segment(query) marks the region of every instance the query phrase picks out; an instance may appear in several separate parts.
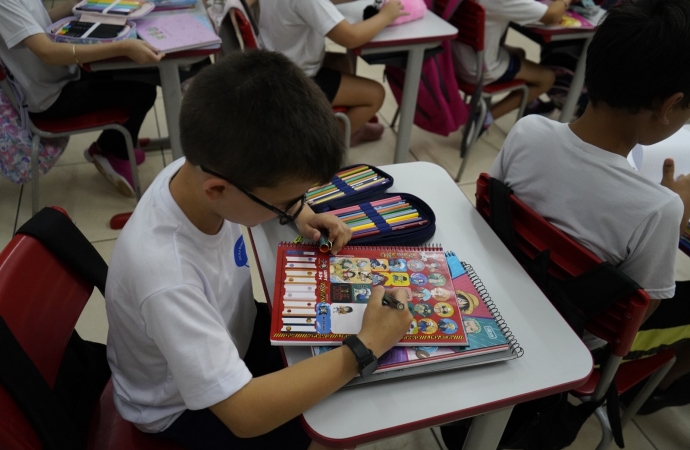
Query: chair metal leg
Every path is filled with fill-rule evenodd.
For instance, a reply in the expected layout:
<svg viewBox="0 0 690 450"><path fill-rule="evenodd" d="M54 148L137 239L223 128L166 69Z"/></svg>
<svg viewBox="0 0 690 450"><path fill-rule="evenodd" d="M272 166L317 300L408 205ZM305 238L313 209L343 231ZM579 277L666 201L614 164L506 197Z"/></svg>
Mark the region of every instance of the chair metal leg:
<svg viewBox="0 0 690 450"><path fill-rule="evenodd" d="M38 212L39 208L39 169L38 171L39 161L38 157L40 146L40 136L34 134L32 140L32 148L30 166L31 174L32 196L32 216Z"/></svg>
<svg viewBox="0 0 690 450"><path fill-rule="evenodd" d="M336 112L335 117L343 122L344 137L344 141L345 149L349 149L350 147L351 127L351 123L348 116L341 112Z"/></svg>
<svg viewBox="0 0 690 450"><path fill-rule="evenodd" d="M400 109L401 108L397 107L392 120L390 126L392 129L394 128L397 121L399 117Z"/></svg>
<svg viewBox="0 0 690 450"><path fill-rule="evenodd" d="M526 84L520 89L522 92L522 97L518 112L517 120L519 120L523 117L527 105L527 101L529 93L529 88Z"/></svg>
<svg viewBox="0 0 690 450"><path fill-rule="evenodd" d="M122 133L126 143L128 158L130 163L134 185L133 187L138 202L141 198L141 190L136 160L134 150L132 138L130 134L127 129L122 126L118 124L114 124L109 127Z"/></svg>
<svg viewBox="0 0 690 450"><path fill-rule="evenodd" d="M613 440L613 436L609 420L606 411L606 406L604 405L596 409L594 413L595 417L599 420L601 426L602 432L602 437L599 443L595 450L607 450Z"/></svg>
<svg viewBox="0 0 690 450"><path fill-rule="evenodd" d="M657 370L649 379L645 384L643 388L625 410L621 418L622 427L624 427L627 423L636 413L656 388L660 382L666 375L676 361L675 355L671 360Z"/></svg>
<svg viewBox="0 0 690 450"><path fill-rule="evenodd" d="M470 108L470 121L472 121L478 106L479 108L479 115L474 125L470 122L466 123L461 145L460 157L462 158L461 164L454 181L459 182L468 160L469 151L478 139L480 131L486 116L488 108L485 101L478 95L475 102L475 96L471 99Z"/></svg>

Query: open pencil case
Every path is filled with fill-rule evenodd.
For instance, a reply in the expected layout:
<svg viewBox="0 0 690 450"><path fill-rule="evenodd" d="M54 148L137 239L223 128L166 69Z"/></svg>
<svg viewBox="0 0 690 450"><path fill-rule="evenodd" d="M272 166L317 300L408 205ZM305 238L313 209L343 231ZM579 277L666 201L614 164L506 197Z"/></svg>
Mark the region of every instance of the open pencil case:
<svg viewBox="0 0 690 450"><path fill-rule="evenodd" d="M392 186L394 182L393 177L376 167L364 164L357 164L342 168L333 178L330 183L310 189L307 195L307 202L315 213L321 213L364 202L369 199L375 198Z"/></svg>
<svg viewBox="0 0 690 450"><path fill-rule="evenodd" d="M50 39L57 43L86 44L106 43L115 42L137 37L135 20L141 18L153 10L155 6L152 2L139 2L132 0L115 0L111 2L101 1L104 6L102 11L95 11L99 7L94 7L92 11L84 10L95 4L99 4L98 0L84 0L73 7L74 16L64 18L50 25L46 30ZM65 34L71 22L93 24L82 36L71 36ZM105 38L93 36L102 24L106 26L112 25L124 27L114 36ZM127 6L136 3L141 5L127 12Z"/></svg>
<svg viewBox="0 0 690 450"><path fill-rule="evenodd" d="M349 245L369 245L373 244L385 246L390 245L420 245L427 242L434 235L436 218L431 208L422 200L412 194L402 193L379 193L365 202L353 204L329 211L343 220L353 231L353 235Z"/></svg>

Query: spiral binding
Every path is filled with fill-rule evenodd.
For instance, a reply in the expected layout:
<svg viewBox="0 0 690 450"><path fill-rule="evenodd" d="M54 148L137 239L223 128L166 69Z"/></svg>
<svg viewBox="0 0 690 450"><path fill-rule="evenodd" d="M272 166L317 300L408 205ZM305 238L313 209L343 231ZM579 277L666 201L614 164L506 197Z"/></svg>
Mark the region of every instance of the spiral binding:
<svg viewBox="0 0 690 450"><path fill-rule="evenodd" d="M358 246L354 245L345 247L342 251L353 250L367 250L408 252L438 251L442 252L443 250L441 244L427 244L419 246ZM315 244L307 243L299 243L283 241L279 243L279 247L297 248L310 247L318 249Z"/></svg>
<svg viewBox="0 0 690 450"><path fill-rule="evenodd" d="M496 306L484 285L470 264L463 262L461 262L475 288L482 298L495 320L497 325L508 341L511 350L514 355L519 358L524 354L524 350L521 347Z"/></svg>

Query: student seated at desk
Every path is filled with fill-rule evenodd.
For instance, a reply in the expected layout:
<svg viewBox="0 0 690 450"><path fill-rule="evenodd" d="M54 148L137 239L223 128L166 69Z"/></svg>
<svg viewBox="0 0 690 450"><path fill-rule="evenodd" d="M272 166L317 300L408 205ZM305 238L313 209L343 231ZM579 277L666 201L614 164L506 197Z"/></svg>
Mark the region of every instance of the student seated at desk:
<svg viewBox="0 0 690 450"><path fill-rule="evenodd" d="M45 119L58 119L84 114L107 107L126 107L129 111L129 120L122 125L131 133L134 145L138 143L138 135L143 121L156 99L156 86L133 81L113 80L113 72L91 73L81 69L78 65L120 56L125 56L140 64L154 63L164 57L143 41L130 39L119 42L94 45L75 45L64 43L55 43L45 34L45 29L58 20L72 15L72 8L78 1L74 0L59 2L56 7L46 11L41 0L2 0L0 4L0 59L21 87L26 99L28 111L35 117ZM84 153L85 158L96 165L100 172L124 195L134 197L132 174L124 138L120 132L106 129ZM142 164L146 156L141 150L135 149L137 164Z"/></svg>
<svg viewBox="0 0 690 450"><path fill-rule="evenodd" d="M367 43L378 33L400 16L405 14L400 0L392 0L383 6L378 14L367 20L353 24L349 23L332 3L343 3L348 0L296 0L258 0L261 11L259 22L260 31L267 49L283 53L295 63L319 85L332 105L346 107L352 130L351 146L355 146L362 142L378 140L382 136L383 128L381 124L368 122L378 111L383 103L385 92L383 86L376 81L355 76L346 55L325 52L325 36L348 49L359 47Z"/></svg>
<svg viewBox="0 0 690 450"><path fill-rule="evenodd" d="M558 123L539 116L529 116L518 121L509 134L502 149L490 170L490 175L507 184L522 201L602 259L611 263L643 287L652 299L645 319L632 346L628 359L640 358L671 346L675 348L677 361L638 414L649 414L663 407L690 403L690 307L690 282L674 282L675 261L679 238L690 217L690 176L675 176L673 159L665 160L661 184L651 181L633 169L625 158L636 145L651 145L672 135L690 119L690 5L687 0L636 0L611 9L594 36L588 51L585 81L590 101L582 117L571 124ZM598 346L590 341L589 348Z"/></svg>
<svg viewBox="0 0 690 450"><path fill-rule="evenodd" d="M559 23L572 0L557 0L548 5L535 0L477 0L485 9L484 64L484 84L502 83L514 80L524 80L529 87L528 104L551 88L555 79L554 73L548 68L527 60L524 49L502 45L502 40L511 21L523 25L540 22L546 25L554 25ZM477 61L476 54L472 48L458 41L452 41L451 46L453 52L456 75L468 83L477 83L476 73ZM519 107L523 94L518 90L492 106L486 117L482 130L486 130L494 120Z"/></svg>
<svg viewBox="0 0 690 450"><path fill-rule="evenodd" d="M327 230L337 253L352 237L349 228L332 214L315 214L305 202L305 192L315 183L327 182L341 166L344 155L341 136L330 106L317 86L282 54L259 50L247 53L235 53L202 70L193 81L183 101L180 119L181 140L185 156L164 168L146 192L116 242L109 268L105 295L108 320L108 358L112 370L115 404L122 416L142 430L173 441L189 449L306 449L311 443L296 417L350 381L360 369L352 351L347 345L282 370L279 349L269 346L269 312L253 302L250 275L240 225L251 227L279 216L282 223L295 222L301 235L318 241L320 230ZM359 340L378 357L403 338L412 320L407 307L403 312L382 305L383 288L375 288L364 314ZM404 303L407 295L401 289L395 296ZM323 448L312 442L310 449Z"/></svg>

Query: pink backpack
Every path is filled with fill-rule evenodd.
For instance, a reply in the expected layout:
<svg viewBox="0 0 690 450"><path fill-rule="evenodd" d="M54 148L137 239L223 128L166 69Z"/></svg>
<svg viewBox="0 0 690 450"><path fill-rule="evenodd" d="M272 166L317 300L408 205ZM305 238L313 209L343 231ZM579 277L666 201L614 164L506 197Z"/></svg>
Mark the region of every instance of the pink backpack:
<svg viewBox="0 0 690 450"><path fill-rule="evenodd" d="M427 131L441 135L446 136L455 131L468 120L469 110L462 98L457 85L449 42L445 40L442 44L442 52L426 59L423 64L415 115L414 124ZM404 69L387 65L385 71L389 84L398 104L401 102L405 75ZM442 18L448 20L463 0L446 0ZM425 0L428 7L432 10L433 0Z"/></svg>

